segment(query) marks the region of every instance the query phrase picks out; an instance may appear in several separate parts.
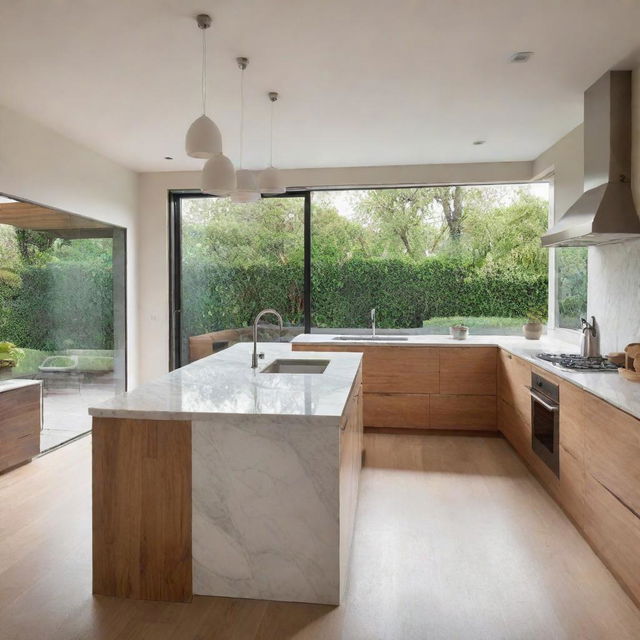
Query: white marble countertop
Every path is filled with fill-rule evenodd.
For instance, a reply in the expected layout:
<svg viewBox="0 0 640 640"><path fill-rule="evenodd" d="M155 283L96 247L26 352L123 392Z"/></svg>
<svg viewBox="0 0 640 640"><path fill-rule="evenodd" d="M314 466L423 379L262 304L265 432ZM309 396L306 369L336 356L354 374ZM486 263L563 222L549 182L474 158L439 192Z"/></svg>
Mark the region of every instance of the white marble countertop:
<svg viewBox="0 0 640 640"><path fill-rule="evenodd" d="M24 379L12 379L0 381L0 393L3 392L21 388L34 385L40 385L42 384L40 380Z"/></svg>
<svg viewBox="0 0 640 640"><path fill-rule="evenodd" d="M270 343L259 343L259 351L266 354L256 370L250 368L252 343L239 343L217 354L204 358L165 375L154 381L122 394L89 409L91 416L161 420L189 420L225 416L241 416L244 421L252 416L277 416L281 418L291 417L297 421L311 419L316 423L336 424L336 419L341 416L358 370L362 357L359 353L293 353L290 344ZM279 359L312 359L331 360L323 374L285 374L261 373L272 361Z"/></svg>
<svg viewBox="0 0 640 640"><path fill-rule="evenodd" d="M297 343L325 345L329 344L340 345L445 346L455 347L496 346L524 359L542 369L548 371L598 397L618 408L640 419L640 384L626 380L614 372L576 372L564 370L536 357L536 353L579 353L578 345L550 336L545 336L537 341L527 340L522 336L471 335L465 340L455 340L445 335L407 335L407 341L352 341L334 340L335 335L325 334L303 334L296 337L292 342Z"/></svg>

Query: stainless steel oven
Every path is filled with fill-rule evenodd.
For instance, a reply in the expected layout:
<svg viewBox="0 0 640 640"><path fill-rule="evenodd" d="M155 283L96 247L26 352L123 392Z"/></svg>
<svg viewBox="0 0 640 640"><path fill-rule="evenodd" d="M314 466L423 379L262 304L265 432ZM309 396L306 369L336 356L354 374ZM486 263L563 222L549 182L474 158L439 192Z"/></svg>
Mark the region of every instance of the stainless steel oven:
<svg viewBox="0 0 640 640"><path fill-rule="evenodd" d="M531 427L532 449L559 478L559 419L560 407L559 386L532 372L530 392L531 396Z"/></svg>

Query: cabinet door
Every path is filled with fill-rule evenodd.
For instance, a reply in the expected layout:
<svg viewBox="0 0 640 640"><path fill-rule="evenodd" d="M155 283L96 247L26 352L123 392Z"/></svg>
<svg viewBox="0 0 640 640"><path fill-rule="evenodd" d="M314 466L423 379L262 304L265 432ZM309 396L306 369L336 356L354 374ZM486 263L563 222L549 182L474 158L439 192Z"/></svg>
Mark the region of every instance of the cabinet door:
<svg viewBox="0 0 640 640"><path fill-rule="evenodd" d="M364 397L364 425L370 427L428 428L429 424L429 395L382 394L366 393Z"/></svg>
<svg viewBox="0 0 640 640"><path fill-rule="evenodd" d="M531 366L528 362L509 353L500 349L498 369L498 394L505 402L516 409L521 415L526 422L530 424L530 395L527 387L531 385Z"/></svg>
<svg viewBox="0 0 640 640"><path fill-rule="evenodd" d="M635 597L640 601L640 518L630 510L596 479L588 473L585 473L585 517L584 532L600 556L618 579L622 581Z"/></svg>
<svg viewBox="0 0 640 640"><path fill-rule="evenodd" d="M505 437L525 461L528 461L532 454L531 443L531 430L530 423L526 422L518 411L501 397L498 402L498 422L499 428Z"/></svg>
<svg viewBox="0 0 640 640"><path fill-rule="evenodd" d="M7 469L27 461L39 453L40 445L41 405L41 388L39 384L7 391L0 393L0 471Z"/></svg>
<svg viewBox="0 0 640 640"><path fill-rule="evenodd" d="M585 431L585 469L621 502L636 513L640 515L640 421L590 394L582 393Z"/></svg>
<svg viewBox="0 0 640 640"><path fill-rule="evenodd" d="M440 394L475 395L496 395L497 381L497 347L445 347L439 349Z"/></svg>
<svg viewBox="0 0 640 640"><path fill-rule="evenodd" d="M385 346L365 346L364 350L363 379L365 393L390 393L421 394L438 393L439 387L438 354L438 348L405 346L401 347Z"/></svg>
<svg viewBox="0 0 640 640"><path fill-rule="evenodd" d="M449 395L432 395L430 399L430 428L473 430L497 430L497 409L495 396Z"/></svg>

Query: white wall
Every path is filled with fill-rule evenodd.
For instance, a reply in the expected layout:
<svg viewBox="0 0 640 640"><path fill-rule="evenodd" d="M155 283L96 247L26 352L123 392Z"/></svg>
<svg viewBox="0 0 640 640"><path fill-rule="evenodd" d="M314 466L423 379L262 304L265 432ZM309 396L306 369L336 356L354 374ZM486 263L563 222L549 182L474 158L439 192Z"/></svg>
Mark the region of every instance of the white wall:
<svg viewBox="0 0 640 640"><path fill-rule="evenodd" d="M617 244L589 248L588 285L588 314L596 317L601 332L601 349L603 353L620 350L629 342L640 341L640 239ZM555 218L559 218L583 191L584 164L583 159L583 131L581 125L534 160L534 176L550 167L555 171L555 195L556 203ZM636 207L640 209L640 67L633 71L632 146L632 185Z"/></svg>
<svg viewBox="0 0 640 640"><path fill-rule="evenodd" d="M138 372L137 353L137 297L137 260L136 255L137 185L135 173L35 122L0 105L0 192L12 197L59 209L123 227L127 229L128 347L128 365L129 387L135 386Z"/></svg>
<svg viewBox="0 0 640 640"><path fill-rule="evenodd" d="M140 381L145 382L168 371L169 354L168 343L169 330L168 251L168 192L173 189L199 189L199 172L163 172L142 174L139 178L139 288L141 293L139 311ZM467 184L495 182L526 182L531 178L533 167L531 162L445 165L421 165L285 170L285 180L288 185L298 187L339 187L426 184Z"/></svg>

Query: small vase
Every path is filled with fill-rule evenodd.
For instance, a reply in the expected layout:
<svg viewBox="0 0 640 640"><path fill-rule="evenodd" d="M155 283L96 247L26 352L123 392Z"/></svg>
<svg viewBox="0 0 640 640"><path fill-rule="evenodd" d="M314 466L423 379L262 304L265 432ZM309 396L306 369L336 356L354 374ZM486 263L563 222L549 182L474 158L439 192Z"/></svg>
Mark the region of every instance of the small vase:
<svg viewBox="0 0 640 640"><path fill-rule="evenodd" d="M524 337L529 340L539 340L542 334L544 325L539 322L528 322L522 326Z"/></svg>

